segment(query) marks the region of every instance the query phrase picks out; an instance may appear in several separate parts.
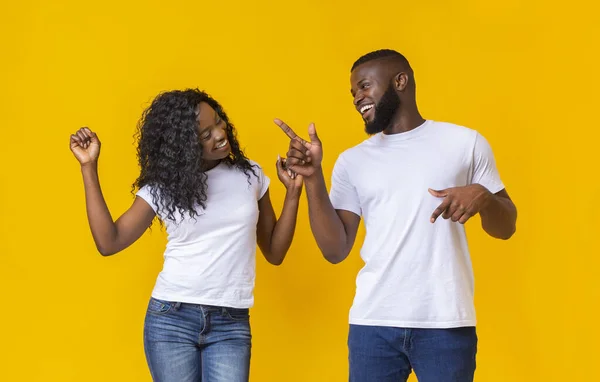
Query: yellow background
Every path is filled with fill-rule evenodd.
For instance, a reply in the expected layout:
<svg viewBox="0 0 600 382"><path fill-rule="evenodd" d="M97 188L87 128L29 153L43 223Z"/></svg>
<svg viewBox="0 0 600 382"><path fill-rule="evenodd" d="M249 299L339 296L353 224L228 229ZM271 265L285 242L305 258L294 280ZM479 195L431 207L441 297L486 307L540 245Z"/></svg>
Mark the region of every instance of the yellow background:
<svg viewBox="0 0 600 382"><path fill-rule="evenodd" d="M537 1L347 1L213 1L3 2L0 14L0 116L0 368L2 381L149 381L142 345L142 328L146 304L162 262L165 234L157 227L124 252L106 259L96 253L86 220L82 184L78 165L68 149L69 134L84 124L97 131L103 143L100 166L101 184L114 218L131 205L130 185L138 173L132 135L141 111L160 90L199 86L217 97L239 129L239 137L249 156L263 165L273 181L271 190L277 212L283 199L283 187L277 182L274 161L287 150L286 138L271 121L274 116L282 118L301 133L314 120L325 147L324 168L328 176L338 153L365 138L362 123L352 106L349 90L349 66L363 53L386 46L403 52L415 68L420 108L425 117L462 124L480 130L492 144L503 179L519 210L518 232L510 242L495 241L483 233L476 218L468 227L476 278L479 344L477 381L600 381L598 362L600 288L598 282L600 259L598 131L600 13L592 1L547 2ZM255 309L251 310L253 334L252 381L347 381L347 314L354 292L354 277L361 265L357 245L348 260L336 267L325 262L318 251L308 227L306 203L302 202L296 239L285 263L277 269L258 257Z"/></svg>

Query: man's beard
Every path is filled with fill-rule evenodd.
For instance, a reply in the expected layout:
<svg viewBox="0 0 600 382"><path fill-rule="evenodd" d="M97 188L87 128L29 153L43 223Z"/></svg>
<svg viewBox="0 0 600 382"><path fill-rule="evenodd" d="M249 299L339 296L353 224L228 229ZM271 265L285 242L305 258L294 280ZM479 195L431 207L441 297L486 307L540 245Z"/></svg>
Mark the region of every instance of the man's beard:
<svg viewBox="0 0 600 382"><path fill-rule="evenodd" d="M395 114L398 110L401 104L400 98L393 87L392 83L390 83L387 89L382 97L375 107L374 114L374 118L372 122L368 123L365 120L365 130L367 134L372 135L382 132L391 125L392 120Z"/></svg>

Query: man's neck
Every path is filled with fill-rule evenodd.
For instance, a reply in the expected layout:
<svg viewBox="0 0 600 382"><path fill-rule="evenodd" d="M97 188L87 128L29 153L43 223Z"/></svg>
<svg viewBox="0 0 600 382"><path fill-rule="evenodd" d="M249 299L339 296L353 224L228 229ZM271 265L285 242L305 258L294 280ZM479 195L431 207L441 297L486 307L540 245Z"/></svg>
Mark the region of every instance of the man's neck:
<svg viewBox="0 0 600 382"><path fill-rule="evenodd" d="M399 110L392 121L389 127L384 130L384 134L389 135L403 133L410 131L414 129L423 124L425 120L420 114L416 106L410 110Z"/></svg>

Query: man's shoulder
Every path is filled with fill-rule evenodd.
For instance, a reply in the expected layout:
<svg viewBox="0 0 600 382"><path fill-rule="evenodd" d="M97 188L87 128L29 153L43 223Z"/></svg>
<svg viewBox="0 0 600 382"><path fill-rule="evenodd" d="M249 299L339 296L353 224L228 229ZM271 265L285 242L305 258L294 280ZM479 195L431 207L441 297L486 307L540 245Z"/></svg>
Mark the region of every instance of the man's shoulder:
<svg viewBox="0 0 600 382"><path fill-rule="evenodd" d="M349 148L343 150L338 156L338 160L347 160L358 159L358 160L370 150L376 148L376 143L377 135L374 135Z"/></svg>
<svg viewBox="0 0 600 382"><path fill-rule="evenodd" d="M475 145L479 134L477 130L466 126L450 122L436 121L432 121L429 138L439 143L441 142L446 146L462 150L471 150Z"/></svg>
<svg viewBox="0 0 600 382"><path fill-rule="evenodd" d="M432 121L432 128L438 133L451 136L462 137L467 137L471 138L478 134L475 129L454 123L442 121Z"/></svg>

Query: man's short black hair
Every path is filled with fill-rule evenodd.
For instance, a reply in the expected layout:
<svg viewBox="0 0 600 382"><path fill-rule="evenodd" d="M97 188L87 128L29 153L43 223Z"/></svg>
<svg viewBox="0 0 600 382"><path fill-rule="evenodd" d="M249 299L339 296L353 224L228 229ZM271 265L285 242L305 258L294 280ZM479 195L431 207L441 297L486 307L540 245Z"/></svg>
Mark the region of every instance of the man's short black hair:
<svg viewBox="0 0 600 382"><path fill-rule="evenodd" d="M410 65L407 59L400 53L394 50L388 49L382 49L370 52L362 56L352 64L351 72L357 67L369 61L382 58L395 58L402 62L402 64L406 66L407 69L410 69Z"/></svg>

